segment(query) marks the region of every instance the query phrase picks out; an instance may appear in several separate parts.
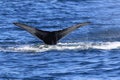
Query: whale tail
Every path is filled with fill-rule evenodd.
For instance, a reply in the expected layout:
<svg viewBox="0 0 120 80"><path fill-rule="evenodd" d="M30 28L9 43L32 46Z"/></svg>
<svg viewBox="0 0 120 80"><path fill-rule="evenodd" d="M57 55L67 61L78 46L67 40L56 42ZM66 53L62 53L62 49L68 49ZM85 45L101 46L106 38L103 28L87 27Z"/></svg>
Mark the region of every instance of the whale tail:
<svg viewBox="0 0 120 80"><path fill-rule="evenodd" d="M83 22L85 23L80 23L76 25L66 28L62 30L57 31L57 32L59 36L58 35L59 38L57 39L60 39L68 34L73 31L76 30L76 29L84 26L90 24L90 22Z"/></svg>
<svg viewBox="0 0 120 80"><path fill-rule="evenodd" d="M78 24L74 26L72 26L68 28L61 30L55 31L49 32L51 31L46 31L40 30L36 28L30 26L20 23L16 23L18 22L12 24L16 24L14 25L18 26L24 29L36 37L44 41L45 44L53 45L58 43L56 42L58 41L66 35L74 30L75 30L80 27L90 24L90 22L86 22Z"/></svg>

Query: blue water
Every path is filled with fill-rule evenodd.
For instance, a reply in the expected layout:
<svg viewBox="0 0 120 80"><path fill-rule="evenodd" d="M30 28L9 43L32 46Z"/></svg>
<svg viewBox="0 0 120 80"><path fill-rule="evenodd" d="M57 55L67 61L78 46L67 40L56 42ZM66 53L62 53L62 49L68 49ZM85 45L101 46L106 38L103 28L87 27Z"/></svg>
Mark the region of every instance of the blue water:
<svg viewBox="0 0 120 80"><path fill-rule="evenodd" d="M120 0L25 0L21 1L17 0L0 0L0 80L120 80ZM87 20L93 23L86 26L78 29L61 39L57 45L51 46L47 46L40 40L39 40L24 30L19 28L12 24L14 22L20 22L44 30L52 31L66 28L71 26L82 22L86 22Z"/></svg>

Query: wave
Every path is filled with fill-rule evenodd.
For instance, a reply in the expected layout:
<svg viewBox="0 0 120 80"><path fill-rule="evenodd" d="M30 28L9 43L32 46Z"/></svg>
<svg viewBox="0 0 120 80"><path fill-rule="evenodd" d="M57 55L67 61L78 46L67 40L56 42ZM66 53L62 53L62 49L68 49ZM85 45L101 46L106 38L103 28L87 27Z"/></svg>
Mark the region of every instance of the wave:
<svg viewBox="0 0 120 80"><path fill-rule="evenodd" d="M34 45L26 45L12 46L4 47L0 47L0 51L3 52L43 52L55 50L59 51L70 50L82 50L95 49L106 50L119 49L120 47L120 42L80 42L76 43L59 43L56 45L40 45L42 44L38 45L40 44Z"/></svg>

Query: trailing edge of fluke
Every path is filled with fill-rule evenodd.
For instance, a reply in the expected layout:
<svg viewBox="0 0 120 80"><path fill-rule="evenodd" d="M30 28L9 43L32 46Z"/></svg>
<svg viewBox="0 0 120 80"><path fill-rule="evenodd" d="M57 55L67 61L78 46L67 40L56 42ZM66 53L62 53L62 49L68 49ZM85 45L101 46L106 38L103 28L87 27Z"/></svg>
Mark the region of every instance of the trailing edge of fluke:
<svg viewBox="0 0 120 80"><path fill-rule="evenodd" d="M36 28L20 23L16 22L12 24L16 24L14 25L18 26L24 29L33 35L42 40L43 40L44 43L48 45L53 45L57 44L58 41L66 35L74 30L75 30L80 27L90 24L90 22L79 23L79 24L72 26L62 30L54 31L46 31L40 30Z"/></svg>

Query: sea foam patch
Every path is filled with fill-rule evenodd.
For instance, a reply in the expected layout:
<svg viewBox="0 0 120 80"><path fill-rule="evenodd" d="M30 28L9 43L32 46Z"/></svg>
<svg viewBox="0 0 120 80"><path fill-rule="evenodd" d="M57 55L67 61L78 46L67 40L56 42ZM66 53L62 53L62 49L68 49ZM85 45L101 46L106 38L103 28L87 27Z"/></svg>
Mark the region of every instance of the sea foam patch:
<svg viewBox="0 0 120 80"><path fill-rule="evenodd" d="M5 52L42 52L55 50L59 51L68 50L80 50L95 49L110 50L115 49L119 49L120 47L120 42L79 42L77 43L59 43L56 45L40 45L42 44L36 45L28 45L30 44L26 45L13 46L5 47L0 46L2 47L0 47L0 51Z"/></svg>

